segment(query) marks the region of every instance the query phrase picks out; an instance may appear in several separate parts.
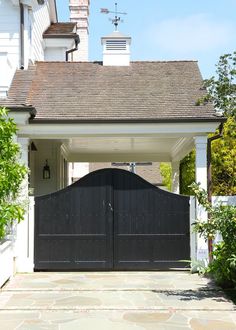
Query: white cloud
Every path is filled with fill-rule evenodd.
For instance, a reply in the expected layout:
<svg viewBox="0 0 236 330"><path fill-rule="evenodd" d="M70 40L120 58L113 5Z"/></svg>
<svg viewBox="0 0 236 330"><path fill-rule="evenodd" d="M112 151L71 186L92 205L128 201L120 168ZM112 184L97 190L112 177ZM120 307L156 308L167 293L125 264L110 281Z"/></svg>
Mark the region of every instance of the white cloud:
<svg viewBox="0 0 236 330"><path fill-rule="evenodd" d="M234 39L235 27L229 22L218 22L204 14L199 14L181 18L171 19L163 21L156 25L151 27L148 34L149 36L149 42L154 42L155 45L163 51L172 52L179 55L189 53L211 51L220 47L228 45Z"/></svg>

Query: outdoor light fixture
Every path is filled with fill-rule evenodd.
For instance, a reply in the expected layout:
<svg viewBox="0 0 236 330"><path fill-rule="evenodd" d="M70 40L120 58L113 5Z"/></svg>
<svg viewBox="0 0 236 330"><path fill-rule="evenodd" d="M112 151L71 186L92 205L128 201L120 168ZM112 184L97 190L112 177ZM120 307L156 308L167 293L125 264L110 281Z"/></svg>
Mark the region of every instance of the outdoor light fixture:
<svg viewBox="0 0 236 330"><path fill-rule="evenodd" d="M46 158L45 166L43 168L43 179L50 179L50 168L48 164L48 160Z"/></svg>
<svg viewBox="0 0 236 330"><path fill-rule="evenodd" d="M34 152L35 151L37 151L37 149L33 141L32 143L31 141L30 150Z"/></svg>

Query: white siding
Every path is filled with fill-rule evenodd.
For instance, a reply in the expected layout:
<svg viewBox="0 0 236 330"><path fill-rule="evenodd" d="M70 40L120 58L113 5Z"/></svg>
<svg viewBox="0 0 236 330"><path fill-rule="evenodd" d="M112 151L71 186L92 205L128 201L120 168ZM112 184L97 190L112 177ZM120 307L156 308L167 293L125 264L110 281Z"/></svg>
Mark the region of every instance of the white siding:
<svg viewBox="0 0 236 330"><path fill-rule="evenodd" d="M0 97L5 97L16 69L20 67L20 8L17 1L15 6L11 0L0 0ZM37 60L44 60L44 45L42 36L43 32L47 29L51 22L49 1L46 1L44 5L38 5L36 1L32 1L32 7L24 6L24 19L25 23L24 36L24 68L27 69L29 62L33 62ZM51 11L51 17L53 16Z"/></svg>
<svg viewBox="0 0 236 330"><path fill-rule="evenodd" d="M33 45L31 53L31 61L33 62L37 60L41 60L40 61L44 60L44 48L42 35L44 31L48 28L51 23L50 20L50 15L49 6L48 2L43 6L37 6L37 7L33 9L31 16L33 28L32 31L32 45Z"/></svg>
<svg viewBox="0 0 236 330"><path fill-rule="evenodd" d="M46 48L45 51L45 61L65 61L65 56L67 48L57 47L53 48Z"/></svg>
<svg viewBox="0 0 236 330"><path fill-rule="evenodd" d="M19 67L19 40L20 18L20 14L19 7L13 5L11 1L7 0L0 0L0 78L0 95L4 96L10 84L15 71L15 69Z"/></svg>

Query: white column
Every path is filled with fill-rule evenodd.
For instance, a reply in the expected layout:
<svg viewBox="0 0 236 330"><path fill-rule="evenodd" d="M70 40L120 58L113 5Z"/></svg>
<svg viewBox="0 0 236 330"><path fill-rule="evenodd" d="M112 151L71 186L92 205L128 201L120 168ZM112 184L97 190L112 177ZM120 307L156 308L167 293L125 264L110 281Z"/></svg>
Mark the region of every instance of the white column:
<svg viewBox="0 0 236 330"><path fill-rule="evenodd" d="M179 165L180 165L179 161L175 161L177 162L172 162L172 192L178 194L179 194L180 189L179 188Z"/></svg>
<svg viewBox="0 0 236 330"><path fill-rule="evenodd" d="M200 183L201 188L205 189L206 191L207 187L207 136L198 136L200 137L195 137L196 157L195 170L196 168L196 174L195 178L197 183Z"/></svg>
<svg viewBox="0 0 236 330"><path fill-rule="evenodd" d="M32 224L29 218L29 208L28 185L28 175L27 175L21 186L21 201L27 204L26 208L27 208L24 218L24 220L20 222L17 226L16 231L15 253L16 261L16 271L21 272L33 272L33 260L32 241ZM18 138L17 141L21 147L21 156L20 160L22 164L28 165L28 152L29 138Z"/></svg>
<svg viewBox="0 0 236 330"><path fill-rule="evenodd" d="M195 137L196 156L195 169L195 182L200 183L200 187L206 190L207 190L207 136L197 136L199 137ZM208 244L203 238L198 235L197 242L197 259L199 260L208 259ZM196 206L196 218L199 220L203 221L207 221L207 213L202 206L197 203Z"/></svg>

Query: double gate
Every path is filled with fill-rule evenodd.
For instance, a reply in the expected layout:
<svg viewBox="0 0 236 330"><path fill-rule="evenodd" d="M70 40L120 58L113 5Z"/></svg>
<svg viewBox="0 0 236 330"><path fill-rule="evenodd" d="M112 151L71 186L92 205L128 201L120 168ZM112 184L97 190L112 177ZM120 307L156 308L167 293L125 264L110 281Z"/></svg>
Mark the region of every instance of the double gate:
<svg viewBox="0 0 236 330"><path fill-rule="evenodd" d="M127 171L118 169L103 169L89 174L70 186L60 191L44 196L36 197L35 202L35 270L143 270L179 268L186 265L182 260L190 259L189 216L189 198L170 193L157 188L136 175Z"/></svg>

